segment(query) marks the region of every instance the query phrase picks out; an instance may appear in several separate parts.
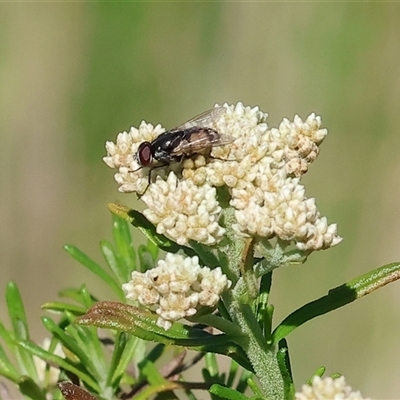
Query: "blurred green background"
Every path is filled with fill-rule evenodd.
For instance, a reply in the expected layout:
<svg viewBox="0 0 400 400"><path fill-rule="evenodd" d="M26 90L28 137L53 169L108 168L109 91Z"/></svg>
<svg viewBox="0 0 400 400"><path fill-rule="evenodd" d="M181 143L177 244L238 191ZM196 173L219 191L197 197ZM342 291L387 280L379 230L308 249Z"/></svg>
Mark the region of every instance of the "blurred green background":
<svg viewBox="0 0 400 400"><path fill-rule="evenodd" d="M337 224L344 241L338 248L312 255L308 263L275 272L273 290L277 322L300 305L325 294L327 290L380 265L400 259L400 160L398 156L400 141L400 4L392 3L119 3L12 3L0 5L0 133L1 137L0 200L1 320L5 319L4 288L9 279L16 281L20 287L29 312L34 338L40 341L44 333L39 320L41 303L54 299L61 288L86 282L88 275L62 251L62 244L75 244L101 262L98 241L110 237L111 218L104 204L115 199L135 208L138 204L135 195L119 195L112 171L103 164L104 142L144 120L170 128L218 103L243 101L247 105L258 105L270 114L269 126L276 126L284 116L292 119L296 113L305 118L313 111L321 116L330 133L322 146L321 154L304 179L308 197L316 197L321 213ZM288 337L297 389L321 365L326 365L329 373L340 371L346 376L348 383L372 398L399 398L400 281L327 316L319 317ZM105 288L90 281L97 295L106 299Z"/></svg>

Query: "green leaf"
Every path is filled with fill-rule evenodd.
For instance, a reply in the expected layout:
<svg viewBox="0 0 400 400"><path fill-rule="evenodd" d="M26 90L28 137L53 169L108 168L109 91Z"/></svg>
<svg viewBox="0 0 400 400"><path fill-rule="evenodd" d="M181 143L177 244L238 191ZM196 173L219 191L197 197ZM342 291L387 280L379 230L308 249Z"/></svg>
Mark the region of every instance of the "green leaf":
<svg viewBox="0 0 400 400"><path fill-rule="evenodd" d="M221 343L226 340L226 335L220 335L213 336L202 330L192 328L175 322L170 329L166 330L160 327L156 324L158 317L155 313L133 306L122 303L104 301L98 303L89 309L86 315L76 319L79 324L90 325L94 325L99 327L118 330L128 332L144 339L169 344L182 341L186 344L195 346L201 344L201 341L205 341L216 338L217 340L213 344ZM218 339L220 336L224 336L225 339Z"/></svg>
<svg viewBox="0 0 400 400"><path fill-rule="evenodd" d="M279 343L279 349L277 353L277 358L279 367L284 383L284 397L286 400L290 400L294 398L295 394L295 390L293 380L288 348L286 340L282 339Z"/></svg>
<svg viewBox="0 0 400 400"><path fill-rule="evenodd" d="M0 322L0 336L8 347L12 350L15 346L15 339L13 333L13 332L7 330L4 325Z"/></svg>
<svg viewBox="0 0 400 400"><path fill-rule="evenodd" d="M16 383L20 380L20 375L16 368L13 365L7 356L7 355L2 346L0 344L0 375L3 376Z"/></svg>
<svg viewBox="0 0 400 400"><path fill-rule="evenodd" d="M157 395L157 396L164 392L170 392L174 390L182 389L183 388L179 382L173 382L166 380L165 380L163 384L155 386L149 386L144 389L139 393L135 395L134 400L148 400L149 398L153 398L153 395ZM171 394L166 398L169 399L176 399L176 397L172 394Z"/></svg>
<svg viewBox="0 0 400 400"><path fill-rule="evenodd" d="M119 334L126 337L126 343L123 351L119 360L115 362L120 361L116 365L114 370L110 366L110 371L113 371L111 382L111 387L117 387L118 384L121 377L126 371L128 365L133 359L136 363L141 361L140 358L141 354L140 350L144 347L144 342L140 339L134 336L126 334L128 333L123 332ZM116 347L120 345L116 341Z"/></svg>
<svg viewBox="0 0 400 400"><path fill-rule="evenodd" d="M237 374L239 366L238 363L233 360L232 359L231 363L227 379L226 383L227 387L232 387L232 386Z"/></svg>
<svg viewBox="0 0 400 400"><path fill-rule="evenodd" d="M400 278L400 263L393 263L376 269L354 279L349 282L331 290L324 296L305 305L292 313L283 321L278 325L273 334L273 342L277 343L298 327L310 320L314 318L339 308L354 301L355 300L373 292L377 289L397 280Z"/></svg>
<svg viewBox="0 0 400 400"><path fill-rule="evenodd" d="M118 281L121 286L125 282L129 281L129 272L126 266L126 264L122 257L117 255L114 251L113 246L107 241L101 241L100 244L101 251L110 269Z"/></svg>
<svg viewBox="0 0 400 400"><path fill-rule="evenodd" d="M167 252L176 253L182 249L186 255L191 256L196 255L194 251L188 247L178 245L174 242L163 235L158 234L154 225L147 220L143 214L136 210L130 209L124 205L113 203L109 203L107 206L112 213L124 219L141 231L155 246Z"/></svg>
<svg viewBox="0 0 400 400"><path fill-rule="evenodd" d="M154 363L149 360L144 360L141 364L141 372L145 377L151 386L159 386L163 385L167 382L168 382L159 372Z"/></svg>
<svg viewBox="0 0 400 400"><path fill-rule="evenodd" d="M205 359L206 367L210 375L210 377L218 380L219 372L218 363L215 354L211 353L206 353L205 355Z"/></svg>
<svg viewBox="0 0 400 400"><path fill-rule="evenodd" d="M9 314L13 328L15 340L29 340L29 330L24 307L20 293L17 286L11 281L7 286L6 293L6 300ZM35 380L37 379L37 374L34 362L30 354L18 348L15 354L19 362L23 375L27 375Z"/></svg>
<svg viewBox="0 0 400 400"><path fill-rule="evenodd" d="M144 272L154 267L154 261L152 255L149 251L146 246L142 245L140 245L138 249L139 260L140 264L140 272Z"/></svg>
<svg viewBox="0 0 400 400"><path fill-rule="evenodd" d="M99 383L103 381L108 372L107 369L107 364L103 350L102 344L97 334L97 330L93 327L85 327L74 324L73 326L69 327L68 332L71 336L85 352L90 358L90 363L82 363Z"/></svg>
<svg viewBox="0 0 400 400"><path fill-rule="evenodd" d="M243 333L238 325L231 321L221 317L216 314L211 314L197 315L187 319L191 321L191 322L195 322L209 326L217 329L229 335L234 341L240 345L245 345L244 341L247 341L247 337Z"/></svg>
<svg viewBox="0 0 400 400"><path fill-rule="evenodd" d="M157 259L159 255L159 249L152 241L148 240L147 243L147 248L150 253L151 253L153 261L155 262Z"/></svg>
<svg viewBox="0 0 400 400"><path fill-rule="evenodd" d="M6 295L6 299L9 315L13 326L13 330L16 338L24 340L29 338L29 332L27 320L25 311L20 293L16 285L11 281L7 286Z"/></svg>
<svg viewBox="0 0 400 400"><path fill-rule="evenodd" d="M60 341L63 346L67 348L70 352L76 356L85 367L89 368L93 368L92 360L91 355L86 352L84 348L78 343L76 339L67 334L67 332L60 328L54 321L47 317L42 317L42 321L47 330L55 337Z"/></svg>
<svg viewBox="0 0 400 400"><path fill-rule="evenodd" d="M209 391L210 393L219 397L223 399L234 400L248 400L248 397L241 393L233 389L222 386L218 384L215 384L210 387Z"/></svg>
<svg viewBox="0 0 400 400"><path fill-rule="evenodd" d="M71 288L65 289L59 292L59 296L62 297L68 298L86 307L86 300L84 294L83 296L83 291L86 290L86 286L84 284L79 288ZM98 300L92 294L91 299L91 304L95 303Z"/></svg>
<svg viewBox="0 0 400 400"><path fill-rule="evenodd" d="M253 373L247 370L243 370L240 377L236 387L236 390L243 394L249 385L249 379L251 379L253 375Z"/></svg>
<svg viewBox="0 0 400 400"><path fill-rule="evenodd" d="M324 366L320 366L311 377L312 378L308 379L306 383L310 386L312 386L312 381L315 376L318 376L322 378L322 377L326 371L326 367Z"/></svg>
<svg viewBox="0 0 400 400"><path fill-rule="evenodd" d="M98 392L101 392L98 384L88 373L68 359L60 357L45 350L39 346L32 342L28 341L21 341L17 344L24 349L32 355L36 356L50 364L58 366L58 367L70 372L75 375L81 380Z"/></svg>
<svg viewBox="0 0 400 400"><path fill-rule="evenodd" d="M134 247L132 245L132 239L128 223L125 219L114 214L112 215L113 221L113 235L114 241L116 248L116 252L120 258L121 257L124 262L125 274L128 274L132 271L136 269L136 256Z"/></svg>
<svg viewBox="0 0 400 400"><path fill-rule="evenodd" d="M46 400L46 396L45 395L40 388L30 377L24 376L24 378L23 376L18 384L21 394L22 394L34 400Z"/></svg>
<svg viewBox="0 0 400 400"><path fill-rule="evenodd" d="M274 310L273 306L268 306L268 300L272 282L272 272L267 274L263 275L261 279L260 292L257 298L256 311L256 317L265 338L268 343L271 338L272 319Z"/></svg>
<svg viewBox="0 0 400 400"><path fill-rule="evenodd" d="M60 312L62 313L67 311L71 313L76 316L83 315L86 311L88 309L81 306L73 305L68 303L58 302L47 302L40 307L44 310L56 312Z"/></svg>
<svg viewBox="0 0 400 400"><path fill-rule="evenodd" d="M252 373L250 377L248 377L247 382L248 386L256 396L258 396L261 398L263 398L263 394L261 389L258 386L255 381L256 378L255 378ZM292 399L295 397L293 396L291 399Z"/></svg>
<svg viewBox="0 0 400 400"><path fill-rule="evenodd" d="M93 297L84 283L81 287L81 292L83 304L86 308L87 309L91 307L94 303L93 302ZM72 315L71 318L73 317Z"/></svg>
<svg viewBox="0 0 400 400"><path fill-rule="evenodd" d="M127 332L142 339L167 344L190 347L195 350L202 351L208 351L228 355L241 364L245 364L247 368L251 368L246 357L242 355L239 347L234 344L229 336L224 334L212 335L203 330L178 323L174 323L170 329L165 330L156 324L158 317L155 313L133 306L122 303L112 302L100 302L89 309L86 315L77 318L76 322L83 325L93 325L98 327L118 330Z"/></svg>
<svg viewBox="0 0 400 400"><path fill-rule="evenodd" d="M210 247L191 240L190 243L191 247L195 250L196 254L199 258L204 266L211 267L209 268L214 268L221 265L221 264L218 258L214 253L213 249Z"/></svg>
<svg viewBox="0 0 400 400"><path fill-rule="evenodd" d="M72 257L101 279L108 284L111 288L119 297L123 297L123 292L121 287L118 282L117 282L98 264L81 251L76 247L72 245L65 245L64 248Z"/></svg>
<svg viewBox="0 0 400 400"><path fill-rule="evenodd" d="M116 374L116 370L117 370L121 360L127 344L129 340L129 336L124 332L119 332L116 337L114 348L110 365L108 369L108 374L106 384L108 386L112 386L116 388L118 385L122 375L124 371L123 370Z"/></svg>

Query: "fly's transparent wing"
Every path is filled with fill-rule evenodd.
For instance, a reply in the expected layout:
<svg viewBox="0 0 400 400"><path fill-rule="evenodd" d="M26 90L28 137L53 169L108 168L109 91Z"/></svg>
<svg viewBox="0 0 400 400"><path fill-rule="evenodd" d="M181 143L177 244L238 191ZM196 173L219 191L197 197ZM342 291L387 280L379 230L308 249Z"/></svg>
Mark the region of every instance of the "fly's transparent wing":
<svg viewBox="0 0 400 400"><path fill-rule="evenodd" d="M194 127L207 127L220 117L223 113L227 112L225 107L217 107L206 111L198 115L179 126L173 129L176 130L183 130Z"/></svg>
<svg viewBox="0 0 400 400"><path fill-rule="evenodd" d="M198 130L191 133L189 137L183 140L173 149L172 153L177 156L185 154L188 155L198 153L202 151L211 147L221 146L229 144L233 142L235 138L228 135L223 135L213 130L209 129L205 129L199 128Z"/></svg>

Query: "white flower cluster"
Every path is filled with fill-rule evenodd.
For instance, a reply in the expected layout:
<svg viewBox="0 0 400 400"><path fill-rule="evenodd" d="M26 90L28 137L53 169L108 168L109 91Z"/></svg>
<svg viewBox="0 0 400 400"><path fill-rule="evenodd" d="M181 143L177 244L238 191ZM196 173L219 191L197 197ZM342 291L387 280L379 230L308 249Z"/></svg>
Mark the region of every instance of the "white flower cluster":
<svg viewBox="0 0 400 400"><path fill-rule="evenodd" d="M207 267L200 267L198 257L186 257L177 254L167 253L165 260L159 260L157 266L143 273L136 271L132 272L131 281L123 285L127 299L134 300L145 306L153 306L159 316L157 324L165 329L169 329L173 322L183 318L193 316L201 306L216 307L222 292L230 287L231 283L223 273L219 267L212 270Z"/></svg>
<svg viewBox="0 0 400 400"><path fill-rule="evenodd" d="M351 387L347 385L343 376L336 379L333 379L329 377L323 378L316 376L313 379L311 386L307 385L303 385L301 392L295 394L295 399L298 400L369 400L368 398L364 399L359 391L354 392Z"/></svg>
<svg viewBox="0 0 400 400"><path fill-rule="evenodd" d="M145 217L157 227L157 233L164 234L175 239L178 244L183 245L187 244L189 240L194 240L201 243L209 245L213 245L223 238L225 231L218 223L219 216L221 209L216 198L216 189L207 184L201 186L197 186L190 180L179 181L174 173L170 172L167 180L157 179L156 184L150 186L148 190L142 198L149 208L144 211Z"/></svg>
<svg viewBox="0 0 400 400"><path fill-rule="evenodd" d="M326 218L321 216L313 198L307 199L299 178L308 170L308 165L315 160L319 152L319 146L327 134L327 130L321 128L321 118L313 113L304 121L296 115L293 122L285 118L277 128L269 129L266 122L267 116L256 107L246 107L241 103L234 105L224 104L225 112L216 113L217 118L208 120L207 126L222 135L230 136L234 141L228 145L212 147L210 154L194 154L175 167L171 165L163 167L161 171L157 170L158 177L147 190L149 168L141 168L135 158L139 144L144 141L151 141L163 132L163 128L142 122L139 129L132 128L129 133L125 132L118 135L116 144L108 141L106 145L108 155L103 159L109 167L120 168L114 179L120 184L119 191L145 193L142 197L148 208L144 213L149 220L156 224L158 233L164 233L181 245L193 240L209 245L218 244L225 232L218 222L221 209L216 198L215 187L226 186L230 194L230 204L235 210L236 223L233 227L238 235L267 238L278 237L283 240L295 243L298 249L308 251L324 249L337 245L342 240L337 234L337 224L329 225ZM177 179L181 174L184 179Z"/></svg>
<svg viewBox="0 0 400 400"><path fill-rule="evenodd" d="M214 158L199 167L194 163L186 163L183 176L199 184L209 183L215 186L227 185L231 195L230 205L235 209L236 223L233 227L239 235L270 238L277 236L284 241L293 241L300 250L317 250L324 249L337 245L342 240L337 234L337 224L328 225L326 217L321 217L313 198L306 199L304 187L300 183L300 178L308 169L308 164L315 160L319 152L318 146L327 134L327 129L321 129L321 118L312 113L304 122L296 115L293 123L284 118L278 129L269 129L266 123L267 115L259 111L258 107L251 108L239 103L234 106L225 104L226 113L221 115L212 127L220 133L229 135L237 139L231 145L223 147L214 147L211 154Z"/></svg>
<svg viewBox="0 0 400 400"><path fill-rule="evenodd" d="M129 132L124 131L117 136L116 143L109 141L106 142L107 157L103 157L103 161L111 168L118 168L119 172L114 175L115 180L120 186L118 191L127 193L134 192L142 193L146 188L148 184L148 168L141 168L136 159L136 154L139 146L142 142L146 141L150 142L166 130L159 125L155 126L145 123L143 120L138 129L132 126Z"/></svg>

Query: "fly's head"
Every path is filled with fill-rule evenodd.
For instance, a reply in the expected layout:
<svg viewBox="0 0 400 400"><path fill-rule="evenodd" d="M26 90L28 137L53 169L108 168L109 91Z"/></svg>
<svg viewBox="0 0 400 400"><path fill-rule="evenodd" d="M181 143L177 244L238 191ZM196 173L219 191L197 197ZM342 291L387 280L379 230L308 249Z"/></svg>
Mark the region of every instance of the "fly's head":
<svg viewBox="0 0 400 400"><path fill-rule="evenodd" d="M145 141L140 144L137 151L136 156L136 160L141 167L145 167L150 166L153 160L152 148L150 142Z"/></svg>

